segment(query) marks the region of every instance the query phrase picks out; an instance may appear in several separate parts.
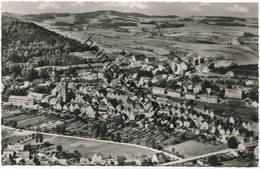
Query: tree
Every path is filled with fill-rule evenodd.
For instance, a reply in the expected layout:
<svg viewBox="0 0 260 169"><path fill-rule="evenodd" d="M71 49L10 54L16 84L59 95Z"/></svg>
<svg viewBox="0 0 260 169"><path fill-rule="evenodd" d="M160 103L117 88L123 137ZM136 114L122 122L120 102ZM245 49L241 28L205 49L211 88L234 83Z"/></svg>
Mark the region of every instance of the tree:
<svg viewBox="0 0 260 169"><path fill-rule="evenodd" d="M125 163L126 157L122 156L118 156L117 159L118 165L122 165L120 166L125 165Z"/></svg>
<svg viewBox="0 0 260 169"><path fill-rule="evenodd" d="M42 143L43 143L43 134L39 134L39 142Z"/></svg>
<svg viewBox="0 0 260 169"><path fill-rule="evenodd" d="M252 88L254 89L250 90L248 97L253 100L258 102L258 88Z"/></svg>
<svg viewBox="0 0 260 169"><path fill-rule="evenodd" d="M193 84L194 83L197 83L201 81L200 77L197 75L195 75L192 79Z"/></svg>
<svg viewBox="0 0 260 169"><path fill-rule="evenodd" d="M235 137L231 137L228 141L227 144L228 142L228 148L230 148L234 149L238 147L238 142L236 138Z"/></svg>
<svg viewBox="0 0 260 169"><path fill-rule="evenodd" d="M116 140L117 142L121 142L121 138L120 133L117 133L116 136Z"/></svg>
<svg viewBox="0 0 260 169"><path fill-rule="evenodd" d="M22 73L22 75L24 79L29 81L33 81L33 80L38 78L38 71L32 68L28 68L30 69L24 69Z"/></svg>
<svg viewBox="0 0 260 169"><path fill-rule="evenodd" d="M214 155L215 156L210 156L207 161L210 166L217 166L218 164L218 158Z"/></svg>
<svg viewBox="0 0 260 169"><path fill-rule="evenodd" d="M62 145L58 145L56 148L57 152L62 152L63 148Z"/></svg>
<svg viewBox="0 0 260 169"><path fill-rule="evenodd" d="M34 157L33 162L37 165L41 165L41 164L38 158Z"/></svg>
<svg viewBox="0 0 260 169"><path fill-rule="evenodd" d="M48 79L49 77L49 72L45 69L41 69L39 72L39 77L43 79Z"/></svg>

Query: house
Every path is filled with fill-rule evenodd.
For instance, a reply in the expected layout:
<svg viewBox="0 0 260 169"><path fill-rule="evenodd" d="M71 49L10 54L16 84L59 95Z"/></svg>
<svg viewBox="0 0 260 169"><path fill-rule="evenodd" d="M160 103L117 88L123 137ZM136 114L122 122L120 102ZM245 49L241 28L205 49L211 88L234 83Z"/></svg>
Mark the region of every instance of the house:
<svg viewBox="0 0 260 169"><path fill-rule="evenodd" d="M7 148L7 150L18 151L23 151L24 147L24 145L22 144L17 143L17 144L12 145L8 145Z"/></svg>
<svg viewBox="0 0 260 169"><path fill-rule="evenodd" d="M44 96L44 94L32 92L31 91L28 95L28 97L32 98L37 101L40 101Z"/></svg>
<svg viewBox="0 0 260 169"><path fill-rule="evenodd" d="M229 77L234 77L234 72L230 71L228 71L225 75Z"/></svg>
<svg viewBox="0 0 260 169"><path fill-rule="evenodd" d="M64 111L68 111L69 109L67 105L64 105L63 108Z"/></svg>
<svg viewBox="0 0 260 169"><path fill-rule="evenodd" d="M201 124L200 129L203 130L208 130L209 128L209 126L207 122L205 121Z"/></svg>
<svg viewBox="0 0 260 169"><path fill-rule="evenodd" d="M66 159L58 159L58 163L61 165L67 166L68 164L68 160Z"/></svg>
<svg viewBox="0 0 260 169"><path fill-rule="evenodd" d="M207 95L201 95L200 96L199 95L200 99L201 102L212 103L218 103L218 97L217 96Z"/></svg>
<svg viewBox="0 0 260 169"><path fill-rule="evenodd" d="M87 165L91 164L91 161L87 158L82 157L81 159L80 157L80 161L79 164L82 165Z"/></svg>
<svg viewBox="0 0 260 169"><path fill-rule="evenodd" d="M152 162L157 164L161 164L166 162L167 160L167 156L163 153L155 153L152 158Z"/></svg>
<svg viewBox="0 0 260 169"><path fill-rule="evenodd" d="M259 158L259 149L257 145L254 150L254 155L256 160L260 159Z"/></svg>
<svg viewBox="0 0 260 169"><path fill-rule="evenodd" d="M51 100L50 98L49 104L52 105L56 105L57 104L59 100L56 98L52 98Z"/></svg>
<svg viewBox="0 0 260 169"><path fill-rule="evenodd" d="M28 151L23 151L19 153L19 157L26 160L30 158L30 152Z"/></svg>
<svg viewBox="0 0 260 169"><path fill-rule="evenodd" d="M146 56L143 54L136 54L132 56L131 60L135 62L145 62L146 60Z"/></svg>
<svg viewBox="0 0 260 169"><path fill-rule="evenodd" d="M172 90L170 89L167 90L167 95L173 97L181 97L181 92Z"/></svg>
<svg viewBox="0 0 260 169"><path fill-rule="evenodd" d="M13 155L13 151L4 150L2 156L4 158L9 158L10 155Z"/></svg>
<svg viewBox="0 0 260 169"><path fill-rule="evenodd" d="M258 103L255 101L254 100L251 104L251 107L256 108L258 108Z"/></svg>
<svg viewBox="0 0 260 169"><path fill-rule="evenodd" d="M82 106L80 110L81 110L81 116L84 115L89 116L87 117L95 118L96 112L92 107L93 106L87 105L83 105L85 106Z"/></svg>
<svg viewBox="0 0 260 169"><path fill-rule="evenodd" d="M16 106L33 106L34 104L34 102L33 98L26 96L21 96L11 95L9 98L9 103Z"/></svg>
<svg viewBox="0 0 260 169"><path fill-rule="evenodd" d="M60 103L58 103L57 105L56 103L55 109L60 110L61 112L62 108L62 107Z"/></svg>
<svg viewBox="0 0 260 169"><path fill-rule="evenodd" d="M254 81L252 80L246 80L245 83L246 86L250 86L254 84Z"/></svg>
<svg viewBox="0 0 260 169"><path fill-rule="evenodd" d="M202 89L201 85L196 85L193 89L193 93L198 94L201 90Z"/></svg>
<svg viewBox="0 0 260 169"><path fill-rule="evenodd" d="M164 95L165 93L165 89L163 88L155 87L154 86L152 90L153 94L160 94Z"/></svg>
<svg viewBox="0 0 260 169"><path fill-rule="evenodd" d="M94 164L100 164L104 162L102 154L98 153L100 154L94 154L92 157L91 162Z"/></svg>
<svg viewBox="0 0 260 169"><path fill-rule="evenodd" d="M192 100L196 100L197 96L196 94L190 93L186 93L185 96L186 99Z"/></svg>
<svg viewBox="0 0 260 169"><path fill-rule="evenodd" d="M238 89L225 89L225 97L228 98L234 98L241 99L242 97L242 90Z"/></svg>
<svg viewBox="0 0 260 169"><path fill-rule="evenodd" d="M238 150L242 152L246 150L246 148L244 144L242 143L241 142L238 146Z"/></svg>
<svg viewBox="0 0 260 169"><path fill-rule="evenodd" d="M75 110L73 105L72 103L69 107L70 112L74 112Z"/></svg>

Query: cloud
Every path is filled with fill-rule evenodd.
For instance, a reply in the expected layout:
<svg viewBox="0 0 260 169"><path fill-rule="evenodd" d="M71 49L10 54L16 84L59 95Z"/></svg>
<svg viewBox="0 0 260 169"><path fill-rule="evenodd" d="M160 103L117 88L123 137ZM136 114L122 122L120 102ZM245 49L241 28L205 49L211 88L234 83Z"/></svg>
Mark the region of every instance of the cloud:
<svg viewBox="0 0 260 169"><path fill-rule="evenodd" d="M56 9L56 10L60 8L58 4L54 2L41 2L37 8L37 9L41 10L52 9Z"/></svg>
<svg viewBox="0 0 260 169"><path fill-rule="evenodd" d="M202 12L204 10L202 9L197 6L193 6L189 8L189 10L197 12Z"/></svg>
<svg viewBox="0 0 260 169"><path fill-rule="evenodd" d="M239 5L235 4L235 5L230 6L225 9L226 11L233 12L248 13L249 11L246 7Z"/></svg>
<svg viewBox="0 0 260 169"><path fill-rule="evenodd" d="M114 7L124 7L132 9L144 9L148 8L147 4L142 2L111 2L107 5L110 5Z"/></svg>

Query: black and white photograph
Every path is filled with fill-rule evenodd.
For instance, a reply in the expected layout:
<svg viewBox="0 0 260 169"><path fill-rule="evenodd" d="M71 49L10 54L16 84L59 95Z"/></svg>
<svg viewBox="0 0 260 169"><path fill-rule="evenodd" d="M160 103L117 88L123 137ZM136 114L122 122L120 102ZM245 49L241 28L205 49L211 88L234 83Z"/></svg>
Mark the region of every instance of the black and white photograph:
<svg viewBox="0 0 260 169"><path fill-rule="evenodd" d="M183 167L258 167L259 116L258 112L259 96L258 61L259 57L258 34L258 1L245 2L213 1L194 2L117 1L72 1L2 1L1 6L1 166L8 166L124 166Z"/></svg>

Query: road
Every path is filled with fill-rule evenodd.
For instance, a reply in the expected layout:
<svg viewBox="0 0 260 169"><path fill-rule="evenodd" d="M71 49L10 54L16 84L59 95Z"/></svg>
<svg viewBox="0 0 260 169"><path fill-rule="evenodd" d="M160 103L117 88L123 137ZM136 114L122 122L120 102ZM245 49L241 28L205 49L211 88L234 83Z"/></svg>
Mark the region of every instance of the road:
<svg viewBox="0 0 260 169"><path fill-rule="evenodd" d="M108 143L122 145L130 146L144 149L152 151L156 153L163 153L171 158L179 160L181 160L181 158L177 156L164 151L159 150L144 146L140 145L133 144L127 143L122 143L110 141L104 140L95 139L82 137L72 136L64 135L49 133L41 132L41 134L49 136L53 136L69 138L84 140L88 141L92 141L104 143ZM37 132L35 131L19 129L2 125L2 128L4 128L16 131L24 132L28 134L32 134Z"/></svg>
<svg viewBox="0 0 260 169"><path fill-rule="evenodd" d="M179 159L181 160L165 163L160 165L163 166L170 166L186 162L195 160L208 157L211 156L220 154L224 154L229 152L233 149L227 149L219 151L206 154L193 157L184 159Z"/></svg>

